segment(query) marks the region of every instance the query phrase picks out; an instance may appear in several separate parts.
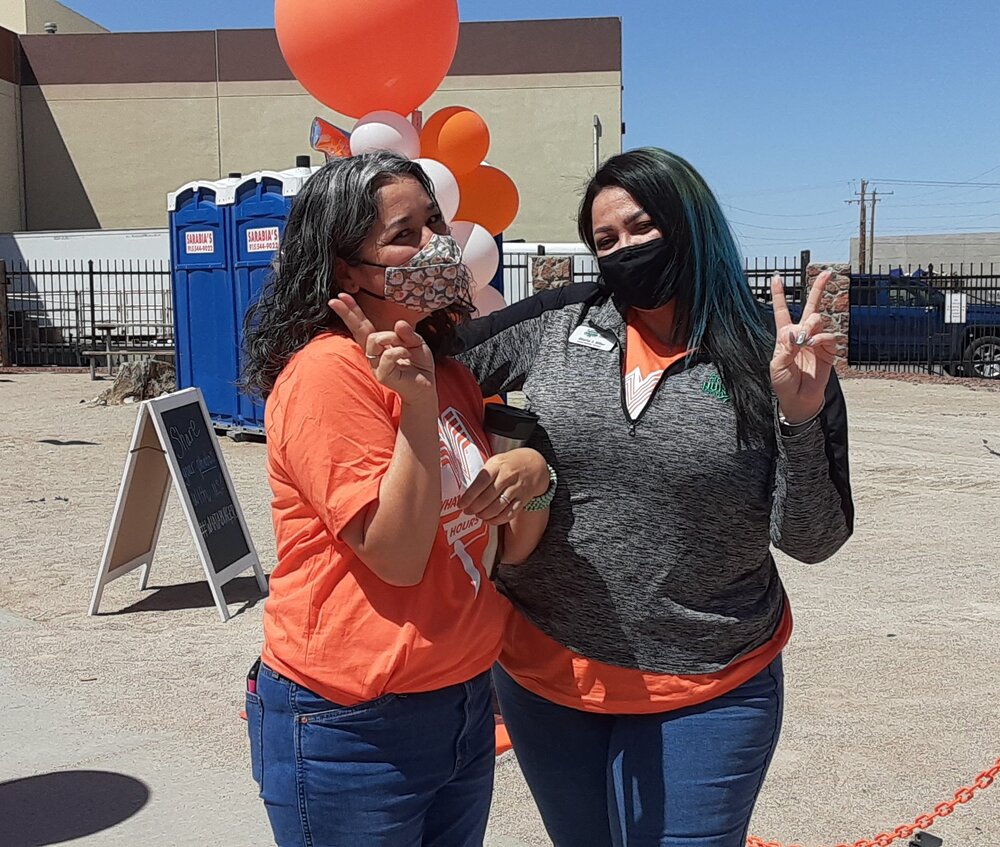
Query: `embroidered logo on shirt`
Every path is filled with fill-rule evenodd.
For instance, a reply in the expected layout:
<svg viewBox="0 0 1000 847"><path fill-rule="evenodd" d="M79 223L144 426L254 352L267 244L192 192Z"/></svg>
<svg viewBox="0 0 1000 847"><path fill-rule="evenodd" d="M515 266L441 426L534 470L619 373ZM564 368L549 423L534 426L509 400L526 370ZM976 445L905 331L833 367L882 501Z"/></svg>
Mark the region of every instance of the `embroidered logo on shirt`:
<svg viewBox="0 0 1000 847"><path fill-rule="evenodd" d="M707 395L728 403L730 399L722 379L716 372L707 377L702 387L702 392Z"/></svg>

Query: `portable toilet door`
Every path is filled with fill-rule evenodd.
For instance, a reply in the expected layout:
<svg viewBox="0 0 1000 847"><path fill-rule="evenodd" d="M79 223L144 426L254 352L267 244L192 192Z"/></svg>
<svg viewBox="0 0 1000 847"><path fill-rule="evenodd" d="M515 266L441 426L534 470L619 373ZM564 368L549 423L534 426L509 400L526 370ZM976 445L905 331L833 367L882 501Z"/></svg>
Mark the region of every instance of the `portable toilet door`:
<svg viewBox="0 0 1000 847"><path fill-rule="evenodd" d="M217 196L229 186L212 182L192 182L168 195L178 389L196 386L200 388L213 421L223 427L233 426L238 419L236 380L238 376L237 337L235 294L229 261L226 198Z"/></svg>
<svg viewBox="0 0 1000 847"><path fill-rule="evenodd" d="M271 272L271 264L280 243L291 204L303 181L300 176L284 172L263 171L246 177L235 187L235 199L232 216L232 244L237 296L237 316L241 352L243 339L243 321L249 307L258 299ZM239 424L245 429L262 431L264 427L264 406L251 397L240 393L238 400Z"/></svg>

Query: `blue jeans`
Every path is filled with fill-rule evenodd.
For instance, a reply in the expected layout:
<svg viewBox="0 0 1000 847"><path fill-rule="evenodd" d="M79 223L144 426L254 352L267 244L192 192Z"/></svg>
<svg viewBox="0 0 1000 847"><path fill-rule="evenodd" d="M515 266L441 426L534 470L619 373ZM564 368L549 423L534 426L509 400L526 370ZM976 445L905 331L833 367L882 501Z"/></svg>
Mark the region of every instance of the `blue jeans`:
<svg viewBox="0 0 1000 847"><path fill-rule="evenodd" d="M467 682L427 693L385 696L348 708L328 701L261 665L257 679L257 692L245 695L253 777L258 784L278 847L481 847L492 797L495 744L489 673L484 673Z"/></svg>
<svg viewBox="0 0 1000 847"><path fill-rule="evenodd" d="M499 665L494 668L494 680L503 716L520 766L555 847L744 847L749 821L780 733L783 705L783 675L780 655L770 666L742 686L705 704L652 715L605 715L589 713L557 705L522 688Z"/></svg>

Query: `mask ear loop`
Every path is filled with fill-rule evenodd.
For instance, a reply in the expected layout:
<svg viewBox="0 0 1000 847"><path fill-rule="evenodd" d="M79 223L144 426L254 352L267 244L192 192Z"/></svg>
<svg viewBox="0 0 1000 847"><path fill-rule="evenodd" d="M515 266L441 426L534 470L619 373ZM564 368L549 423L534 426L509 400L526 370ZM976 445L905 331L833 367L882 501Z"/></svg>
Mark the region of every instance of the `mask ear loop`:
<svg viewBox="0 0 1000 847"><path fill-rule="evenodd" d="M379 268L387 271L390 266L370 262L357 258L343 259L349 265L355 267L362 265ZM363 288L359 287L357 294L361 294L371 298L383 301L389 301L386 296L373 293Z"/></svg>

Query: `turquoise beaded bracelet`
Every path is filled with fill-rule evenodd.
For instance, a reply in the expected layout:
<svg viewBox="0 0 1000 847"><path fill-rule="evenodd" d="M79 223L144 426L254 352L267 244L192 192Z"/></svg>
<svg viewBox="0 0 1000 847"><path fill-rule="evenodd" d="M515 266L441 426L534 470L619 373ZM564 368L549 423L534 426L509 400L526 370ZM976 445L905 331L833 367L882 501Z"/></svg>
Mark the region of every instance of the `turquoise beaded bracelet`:
<svg viewBox="0 0 1000 847"><path fill-rule="evenodd" d="M550 484L545 493L528 501L524 507L524 512L533 512L548 509L555 495L557 484L557 475L555 470L551 465L547 465L549 473Z"/></svg>

